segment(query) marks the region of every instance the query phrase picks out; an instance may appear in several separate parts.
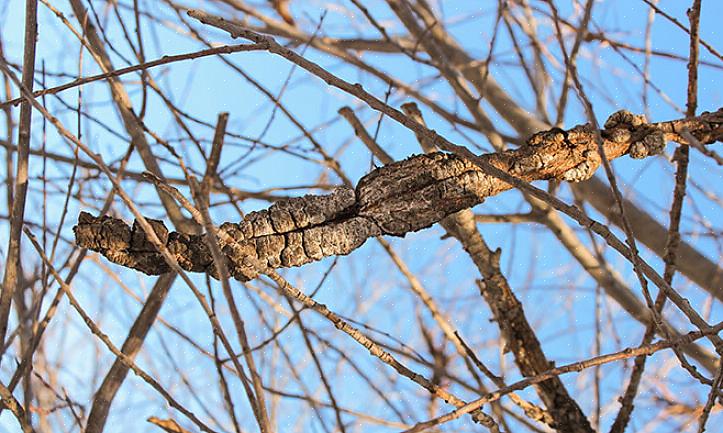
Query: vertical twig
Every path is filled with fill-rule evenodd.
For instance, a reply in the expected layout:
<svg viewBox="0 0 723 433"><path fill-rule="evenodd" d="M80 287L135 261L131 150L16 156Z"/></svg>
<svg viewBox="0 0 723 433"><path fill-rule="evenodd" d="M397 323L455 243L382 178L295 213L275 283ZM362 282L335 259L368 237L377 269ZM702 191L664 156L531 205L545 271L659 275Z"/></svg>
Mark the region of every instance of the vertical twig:
<svg viewBox="0 0 723 433"><path fill-rule="evenodd" d="M13 295L18 286L21 272L20 247L28 182L28 169L30 142L32 106L30 102L24 100L21 105L19 125L17 163L13 203L10 218L10 232L2 291L0 295L0 343L4 344L7 331L11 303ZM35 61L37 30L37 0L26 0L25 19L25 27L22 82L26 88L32 90L35 67Z"/></svg>

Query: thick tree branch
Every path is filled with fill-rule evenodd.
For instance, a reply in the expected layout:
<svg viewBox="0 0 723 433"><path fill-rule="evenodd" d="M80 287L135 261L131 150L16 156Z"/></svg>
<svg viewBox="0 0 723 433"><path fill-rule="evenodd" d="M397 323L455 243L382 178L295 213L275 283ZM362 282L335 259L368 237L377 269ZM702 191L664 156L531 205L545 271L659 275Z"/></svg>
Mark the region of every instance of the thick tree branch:
<svg viewBox="0 0 723 433"><path fill-rule="evenodd" d="M121 348L121 352L130 360L134 360L141 348L175 279L177 275L169 273L158 279L154 285L151 292L143 304L141 311L134 322ZM131 367L121 358L117 357L94 396L92 406L86 424L86 432L102 432L106 420L113 401Z"/></svg>
<svg viewBox="0 0 723 433"><path fill-rule="evenodd" d="M425 14L425 10L421 9L416 12L422 14L429 31L428 36L433 37L438 45L445 50L445 55L475 87L505 120L523 137L550 127L547 123L531 116L527 110L521 108L497 83L484 65L466 53L452 37L436 24L434 16ZM678 252L678 270L719 299L723 298L718 282L721 274L716 264L703 256L687 243L683 242ZM335 56L365 71L414 97L451 122L463 124L471 129L475 126L459 118L452 119L432 101L410 88L404 83L390 78L352 56L321 43L318 38L311 44L316 48ZM664 241L668 229L651 218L636 218L635 214L648 216L632 202L625 200L625 209L634 233L654 252L662 258L664 254ZM598 178L592 177L588 181L573 185L574 189L582 193L585 199L603 214L614 213L615 206L611 206L602 198L609 195L608 186ZM309 40L309 36L296 28L261 15L255 9L234 1L233 7L262 21L266 26L264 33L271 27L299 43ZM380 110L414 131L418 131L414 125L400 118L393 112L384 110L364 93L362 88L350 89L340 85L338 80L315 69L306 62L303 67L330 83L359 97L375 109ZM249 27L203 13L199 11L189 11L190 15L208 24L226 30L235 38L243 33L255 38L261 37L246 31ZM294 57L292 53L274 51L280 55ZM620 218L613 219L613 223L620 226ZM651 232L650 236L638 236L642 232ZM505 137L510 142L518 142ZM268 38L264 43L270 43Z"/></svg>
<svg viewBox="0 0 723 433"><path fill-rule="evenodd" d="M516 297L499 267L500 250L493 251L489 248L478 229L471 210L462 210L441 220L440 224L449 234L457 239L471 258L483 278L479 282L480 292L489 306L500 329L505 345L513 354L520 372L527 377L534 376L548 369L550 364L534 331L526 317L522 304ZM585 433L593 431L587 418L577 403L570 395L558 377L538 384L536 389L545 406L552 422L550 426L560 432L571 433L576 432ZM419 122L424 123L423 117L414 104L405 104L403 108L405 112ZM417 135L418 142L426 152L433 152L436 148L421 135Z"/></svg>
<svg viewBox="0 0 723 433"><path fill-rule="evenodd" d="M438 152L415 156L377 169L362 178L354 189L343 187L326 196L306 196L277 202L268 209L250 213L241 223L224 223L220 228L229 236L222 236L219 242L232 275L239 280L254 279L259 273L258 264L272 268L299 266L329 256L349 254L372 236L387 235L400 236L429 227L447 216L481 203L485 198L513 188L510 184L483 171L480 166L457 155ZM554 129L534 134L521 149L480 156L487 164L526 181L557 179L577 182L590 178L600 163L594 137L596 132L588 125L580 125L568 130ZM647 124L643 118L621 110L610 117L601 131L606 154L611 159L627 154L639 158L660 153L666 141L684 141L679 132L685 127L702 143L709 144L723 139L723 109L694 118ZM115 263L153 275L169 272L170 268L163 257L149 241L138 223L130 227L117 218L80 213L78 225L74 228L77 245L99 252ZM168 231L161 221L154 221L154 230L185 271L216 273L211 253L201 235Z"/></svg>

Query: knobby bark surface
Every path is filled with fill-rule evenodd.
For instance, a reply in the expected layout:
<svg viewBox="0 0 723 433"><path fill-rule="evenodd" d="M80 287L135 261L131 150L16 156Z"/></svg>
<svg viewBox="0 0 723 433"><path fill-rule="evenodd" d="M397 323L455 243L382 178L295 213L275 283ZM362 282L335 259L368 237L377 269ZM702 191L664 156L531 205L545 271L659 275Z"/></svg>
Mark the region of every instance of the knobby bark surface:
<svg viewBox="0 0 723 433"><path fill-rule="evenodd" d="M229 271L238 280L246 281L257 277L263 269L300 266L330 256L349 254L371 237L383 235L400 236L429 227L447 216L481 203L484 199L512 188L509 184L483 171L478 165L455 154L436 152L412 157L375 169L361 179L355 188L341 187L326 196L311 195L279 201L265 210L250 213L239 223L222 223L219 244L226 257ZM636 159L661 154L667 141L686 142L681 133L688 130L700 143L709 144L723 140L723 108L694 118L655 123L647 123L644 117L625 111L616 112L608 119L603 130L597 131L587 124L564 130L557 128L533 134L520 149L481 155L484 162L528 182L553 179L574 182L588 180L601 163L594 136L600 132L607 158L613 159L627 154ZM77 245L100 253L114 263L152 275L164 274L172 270L136 222L131 227L117 217L97 216L82 212L74 229ZM202 235L168 231L162 221L150 220L158 236L186 271L216 274L212 255Z"/></svg>

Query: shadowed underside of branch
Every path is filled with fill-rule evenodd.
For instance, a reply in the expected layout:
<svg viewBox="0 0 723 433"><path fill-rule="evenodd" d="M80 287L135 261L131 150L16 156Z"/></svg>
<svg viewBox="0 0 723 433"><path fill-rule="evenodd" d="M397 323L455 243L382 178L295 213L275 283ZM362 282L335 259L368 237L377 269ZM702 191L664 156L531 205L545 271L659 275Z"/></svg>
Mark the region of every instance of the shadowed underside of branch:
<svg viewBox="0 0 723 433"><path fill-rule="evenodd" d="M244 281L256 278L265 266L272 268L300 266L330 256L350 254L370 237L382 235L400 236L429 227L451 214L477 205L486 198L512 188L509 184L485 172L476 164L456 155L438 152L416 156L378 168L362 178L354 189L343 187L325 196L310 195L277 202L267 209L250 213L240 223L222 223L219 245L226 256L228 269L236 279ZM657 123L647 123L643 117L621 110L610 117L601 132L582 124L569 130L554 129L534 134L521 149L483 155L485 161L495 167L526 181L555 179L576 182L590 178L601 162L596 143L598 132L602 139L606 157L612 159L628 154L636 159L661 153L667 141L686 142L680 134L687 129L700 143L709 144L723 139L723 108L713 113L703 113L700 117ZM114 263L153 275L170 272L170 267L136 222L130 227L121 220L110 216L95 216L82 212L74 229L77 245L100 253ZM148 219L157 235L185 271L216 273L211 253L202 235L168 231L162 222Z"/></svg>

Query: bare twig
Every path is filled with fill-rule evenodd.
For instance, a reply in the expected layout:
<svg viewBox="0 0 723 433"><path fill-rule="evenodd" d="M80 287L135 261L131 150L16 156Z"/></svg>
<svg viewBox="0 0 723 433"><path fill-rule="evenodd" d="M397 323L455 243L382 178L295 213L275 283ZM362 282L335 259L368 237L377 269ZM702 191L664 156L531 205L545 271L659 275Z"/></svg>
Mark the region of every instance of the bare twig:
<svg viewBox="0 0 723 433"><path fill-rule="evenodd" d="M17 165L14 183L14 189L11 214L10 215L10 234L8 240L6 260L0 297L0 346L4 344L7 331L10 309L13 296L18 287L22 272L20 254L21 233L25 214L25 206L28 184L28 169L31 129L32 105L26 101L21 107L18 135ZM32 90L35 67L35 60L37 33L37 0L26 0L22 84Z"/></svg>

